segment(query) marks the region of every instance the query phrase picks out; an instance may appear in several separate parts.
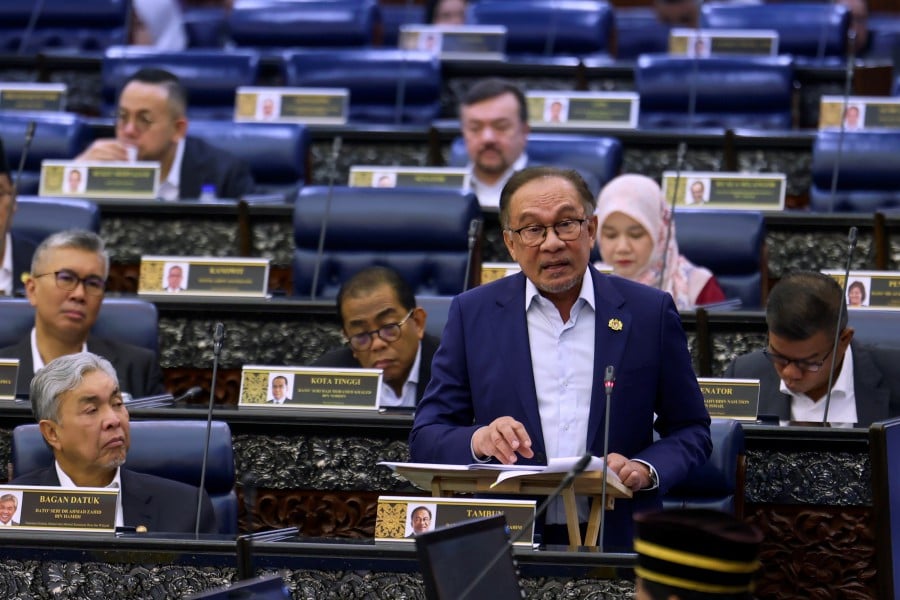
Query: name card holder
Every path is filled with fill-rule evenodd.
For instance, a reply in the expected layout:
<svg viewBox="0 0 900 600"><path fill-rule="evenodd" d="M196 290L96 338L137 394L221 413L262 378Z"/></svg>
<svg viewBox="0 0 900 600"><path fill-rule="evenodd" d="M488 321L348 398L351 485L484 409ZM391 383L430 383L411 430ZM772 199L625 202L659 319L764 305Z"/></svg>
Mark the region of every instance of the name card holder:
<svg viewBox="0 0 900 600"><path fill-rule="evenodd" d="M705 29L675 28L670 31L669 42L669 54L701 58L710 56L737 55L776 56L778 52L779 40L778 32L774 30L758 29L749 30L739 29Z"/></svg>
<svg viewBox="0 0 900 600"><path fill-rule="evenodd" d="M671 203L673 193L677 207L690 208L712 208L721 209L784 210L786 179L785 174L775 173L756 173L683 171L679 173L674 171L664 171L663 176L663 192L667 202Z"/></svg>
<svg viewBox="0 0 900 600"><path fill-rule="evenodd" d="M375 410L379 409L383 374L381 369L344 369L309 367L290 367L255 365L245 365L242 370L241 388L239 398L239 407L252 409L297 408Z"/></svg>
<svg viewBox="0 0 900 600"><path fill-rule="evenodd" d="M399 28L398 45L400 49L422 51L439 55L442 60L500 60L504 59L507 29L503 26L481 25L465 25L461 26L404 24Z"/></svg>
<svg viewBox="0 0 900 600"><path fill-rule="evenodd" d="M191 257L175 256L142 256L138 289L139 295L171 295L229 297L266 297L269 275L269 260L260 258L222 258L195 256Z"/></svg>
<svg viewBox="0 0 900 600"><path fill-rule="evenodd" d="M351 166L348 183L352 187L380 187L384 188L405 187L423 187L462 190L469 190L470 171L465 168L443 167L411 167Z"/></svg>
<svg viewBox="0 0 900 600"><path fill-rule="evenodd" d="M847 287L847 309L863 309L900 310L900 272L876 271L861 271L851 270L849 276ZM835 279L839 285L844 286L844 270L822 270L823 273Z"/></svg>
<svg viewBox="0 0 900 600"><path fill-rule="evenodd" d="M236 92L234 122L278 122L312 124L343 125L347 123L349 110L349 91L345 88L256 87L243 86L238 88Z"/></svg>
<svg viewBox="0 0 900 600"><path fill-rule="evenodd" d="M699 378L698 382L708 411L712 418L726 418L738 420L753 421L757 419L758 412L760 384L758 379Z"/></svg>
<svg viewBox="0 0 900 600"><path fill-rule="evenodd" d="M0 522L0 532L7 530L30 530L88 532L115 532L116 508L119 489L86 487L72 488L33 486L0 485L0 505L5 504L13 511L9 522L5 523Z"/></svg>
<svg viewBox="0 0 900 600"><path fill-rule="evenodd" d="M22 83L2 82L0 86L0 111L56 112L63 112L66 106L67 88L66 84L52 83Z"/></svg>
<svg viewBox="0 0 900 600"><path fill-rule="evenodd" d="M883 97L851 96L847 98L846 109L843 96L823 95L820 101L820 110L819 129L832 129L839 128L843 125L845 131L877 130L882 129L900 129L900 98L894 97Z"/></svg>
<svg viewBox="0 0 900 600"><path fill-rule="evenodd" d="M16 394L16 389L19 366L19 359L8 358L0 357L0 400L15 400Z"/></svg>
<svg viewBox="0 0 900 600"><path fill-rule="evenodd" d="M537 129L633 129L637 127L639 111L639 96L632 92L583 92L561 91L531 91L526 94L530 118L529 125Z"/></svg>
<svg viewBox="0 0 900 600"><path fill-rule="evenodd" d="M82 162L51 160L44 160L42 163L39 190L39 196L74 197L114 199L131 199L152 200L158 198L160 174L159 162Z"/></svg>

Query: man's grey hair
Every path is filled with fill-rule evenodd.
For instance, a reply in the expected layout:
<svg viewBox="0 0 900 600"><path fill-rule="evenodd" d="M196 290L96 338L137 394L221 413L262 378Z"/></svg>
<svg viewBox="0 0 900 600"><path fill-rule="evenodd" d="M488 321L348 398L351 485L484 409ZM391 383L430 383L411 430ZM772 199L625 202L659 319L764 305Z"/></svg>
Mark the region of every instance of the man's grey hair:
<svg viewBox="0 0 900 600"><path fill-rule="evenodd" d="M0 503L12 501L18 507L18 498L14 494L10 493L6 493L0 496Z"/></svg>
<svg viewBox="0 0 900 600"><path fill-rule="evenodd" d="M99 255L103 259L104 265L103 277L108 276L110 259L103 240L98 234L86 230L72 229L58 232L49 236L39 245L34 254L31 265L31 274L35 274L46 253L52 250L70 248L91 252Z"/></svg>
<svg viewBox="0 0 900 600"><path fill-rule="evenodd" d="M101 371L108 375L118 387L118 378L115 370L108 360L89 352L82 352L63 356L53 360L37 372L32 380L30 388L30 395L33 413L37 421L47 420L58 422L59 399L61 395L79 386L82 382L85 375L95 371Z"/></svg>

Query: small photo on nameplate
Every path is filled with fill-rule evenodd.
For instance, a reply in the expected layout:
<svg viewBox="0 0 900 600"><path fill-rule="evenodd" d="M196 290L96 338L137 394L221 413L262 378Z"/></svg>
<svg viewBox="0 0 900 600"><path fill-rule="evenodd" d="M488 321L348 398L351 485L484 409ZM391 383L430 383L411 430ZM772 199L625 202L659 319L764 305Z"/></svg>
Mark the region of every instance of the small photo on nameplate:
<svg viewBox="0 0 900 600"><path fill-rule="evenodd" d="M840 129L843 124L844 131L849 132L867 130L892 129L900 129L900 97L852 96L846 97L846 109L844 96L828 95L823 95L820 100L819 123L819 129Z"/></svg>
<svg viewBox="0 0 900 600"><path fill-rule="evenodd" d="M245 365L242 370L242 378L239 399L239 407L257 409L286 408L297 408L377 410L380 402L383 373L381 369L304 367L252 365Z"/></svg>
<svg viewBox="0 0 900 600"><path fill-rule="evenodd" d="M115 531L116 508L119 489L82 487L72 489L57 487L0 485L0 535L5 531L29 530L85 532L111 532Z"/></svg>
<svg viewBox="0 0 900 600"><path fill-rule="evenodd" d="M0 84L0 111L54 112L64 112L66 107L67 85L57 83L25 83L4 82Z"/></svg>
<svg viewBox="0 0 900 600"><path fill-rule="evenodd" d="M269 274L269 260L260 258L226 258L195 256L150 256L141 256L141 263L138 290L139 295L234 297L266 297Z"/></svg>
<svg viewBox="0 0 900 600"><path fill-rule="evenodd" d="M779 39L778 32L774 30L710 29L673 28L670 32L669 41L669 54L700 58L727 55L749 55L776 56L778 52Z"/></svg>
<svg viewBox="0 0 900 600"><path fill-rule="evenodd" d="M503 514L506 518L510 531L510 537L518 534L534 515L536 504L535 500L517 500L477 498L379 496L376 517L375 542L415 542L415 536L473 519ZM523 533L516 546L531 547L533 542L533 523Z"/></svg>
<svg viewBox="0 0 900 600"><path fill-rule="evenodd" d="M39 190L39 196L64 197L102 198L154 200L158 198L160 169L158 162L84 162L45 160L42 163Z"/></svg>
<svg viewBox="0 0 900 600"><path fill-rule="evenodd" d="M698 171L664 171L663 176L663 192L667 203L673 203L682 208L748 209L758 210L783 210L785 201L786 179L784 174L774 173L704 172Z"/></svg>
<svg viewBox="0 0 900 600"><path fill-rule="evenodd" d="M846 298L847 306L849 310L860 309L900 310L900 272L882 271L861 271L851 270L848 277ZM823 273L835 279L839 285L844 286L844 272L840 270L822 270Z"/></svg>
<svg viewBox="0 0 900 600"><path fill-rule="evenodd" d="M758 413L759 395L760 384L758 379L701 378L697 378L707 409L711 417L755 421Z"/></svg>
<svg viewBox="0 0 900 600"><path fill-rule="evenodd" d="M400 27L398 39L399 49L420 51L439 55L442 60L500 60L504 59L507 29L503 26L487 25L462 25L458 26L405 24Z"/></svg>
<svg viewBox="0 0 900 600"><path fill-rule="evenodd" d="M16 389L19 366L19 358L9 358L0 356L0 400L14 400L16 396Z"/></svg>
<svg viewBox="0 0 900 600"><path fill-rule="evenodd" d="M351 167L349 177L349 187L379 187L383 188L406 187L423 187L462 190L468 190L470 174L468 169L452 167L416 167L394 166L364 166L359 165Z"/></svg>
<svg viewBox="0 0 900 600"><path fill-rule="evenodd" d="M239 122L272 122L341 125L347 123L349 104L349 91L345 88L268 87L244 87L237 88L236 95L234 121Z"/></svg>
<svg viewBox="0 0 900 600"><path fill-rule="evenodd" d="M632 92L580 92L558 90L554 91L531 91L526 94L529 114L529 125L536 129L633 129L637 127L639 111L639 96Z"/></svg>

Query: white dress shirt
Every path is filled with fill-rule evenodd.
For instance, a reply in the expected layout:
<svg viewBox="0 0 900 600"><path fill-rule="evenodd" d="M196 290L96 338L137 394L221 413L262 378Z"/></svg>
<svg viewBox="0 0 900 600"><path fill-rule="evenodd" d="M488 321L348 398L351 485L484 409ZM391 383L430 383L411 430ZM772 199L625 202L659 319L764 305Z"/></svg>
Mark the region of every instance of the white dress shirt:
<svg viewBox="0 0 900 600"><path fill-rule="evenodd" d="M854 424L858 422L856 407L853 371L853 359L851 347L848 346L840 372L833 382L831 398L829 407L828 422L833 424ZM780 391L791 396L791 417L792 421L815 422L822 422L825 416L825 395L816 402L805 394L791 392L786 386L783 380L780 380ZM826 361L826 368L830 365L830 361Z"/></svg>
<svg viewBox="0 0 900 600"><path fill-rule="evenodd" d="M495 183L491 184L480 181L476 176L474 172L474 165L469 162L468 167L470 174L470 189L475 193L482 208L489 208L498 209L502 189L515 172L524 169L528 162L527 154L523 153L513 164Z"/></svg>
<svg viewBox="0 0 900 600"><path fill-rule="evenodd" d="M180 196L180 173L182 164L185 145L185 141L183 137L178 143L173 161L169 172L165 180L160 182L159 192L159 196L162 200L171 201L179 200Z"/></svg>
<svg viewBox="0 0 900 600"><path fill-rule="evenodd" d="M116 506L115 527L124 527L124 520L122 504L122 487L120 473L120 468L117 468L114 477L108 485L104 486L106 488L119 490L117 498ZM61 488L73 489L79 487L74 482L62 469L58 462L54 461L55 468L57 473Z"/></svg>
<svg viewBox="0 0 900 600"><path fill-rule="evenodd" d="M0 295L12 296L14 290L12 252L12 243L11 236L8 232L5 237L3 259L0 265Z"/></svg>
<svg viewBox="0 0 900 600"><path fill-rule="evenodd" d="M422 345L420 341L415 359L410 371L409 375L402 388L402 393L399 398L393 388L388 383L383 381L381 390L380 407L406 407L413 408L416 404L416 398L419 379L421 361Z"/></svg>

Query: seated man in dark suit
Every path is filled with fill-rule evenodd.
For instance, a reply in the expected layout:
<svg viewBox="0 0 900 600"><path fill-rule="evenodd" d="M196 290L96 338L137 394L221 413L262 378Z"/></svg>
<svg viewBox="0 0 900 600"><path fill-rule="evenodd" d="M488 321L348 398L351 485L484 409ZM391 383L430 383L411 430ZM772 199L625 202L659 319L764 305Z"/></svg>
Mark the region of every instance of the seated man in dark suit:
<svg viewBox="0 0 900 600"><path fill-rule="evenodd" d="M796 272L784 276L769 294L767 305L768 347L736 358L726 371L725 377L760 379L759 414L775 414L783 421L822 422L825 417L825 406L833 355L834 373L827 419L833 423L853 423L866 428L874 421L900 415L900 374L897 369L900 352L871 348L853 341L854 329L848 326L847 311L841 288L833 278L818 272ZM838 347L834 351L835 327L839 327Z"/></svg>
<svg viewBox="0 0 900 600"><path fill-rule="evenodd" d="M188 136L187 101L186 92L176 76L164 70L146 68L140 70L128 79L119 96L115 139L99 139L75 160L110 161L123 161L136 160L132 153L136 150L136 159L143 161L158 161L160 165L160 195L163 200L194 199L199 197L203 185L214 185L217 198L238 198L253 191L254 183L248 167L230 154L214 147L202 140Z"/></svg>
<svg viewBox="0 0 900 600"><path fill-rule="evenodd" d="M121 490L117 506L116 525L139 528L152 532L192 533L195 529L195 512L185 508L197 505L199 489L183 483L122 468L130 445L129 415L122 398L115 371L107 360L88 352L60 356L37 373L31 384L32 408L44 439L51 448L55 458L54 466L17 477L12 483L18 485L58 486L66 488L79 487L115 487ZM217 532L213 505L204 490L202 504L200 530L205 533Z"/></svg>
<svg viewBox="0 0 900 600"><path fill-rule="evenodd" d="M105 357L112 362L122 384L122 391L138 397L164 393L161 372L154 352L114 340L90 337L90 330L97 318L103 298L109 263L103 240L91 231L69 230L50 235L37 248L31 266L31 275L26 284L26 295L35 309L35 324L30 334L13 346L0 349L0 357L20 359L17 395L27 395L29 379L43 366L59 356L85 351L90 351Z"/></svg>
<svg viewBox="0 0 900 600"><path fill-rule="evenodd" d="M0 139L0 295L12 296L20 287L22 274L27 272L36 246L30 239L20 236L13 235L11 230L13 218L16 208L16 191L12 181L2 141Z"/></svg>
<svg viewBox="0 0 900 600"><path fill-rule="evenodd" d="M327 353L314 362L313 366L383 368L383 382L380 406L414 407L421 398L430 379L432 358L439 343L438 339L425 333L426 311L416 305L415 296L406 281L394 270L384 267L370 267L356 274L343 284L337 297L337 307L344 334L350 346Z"/></svg>

